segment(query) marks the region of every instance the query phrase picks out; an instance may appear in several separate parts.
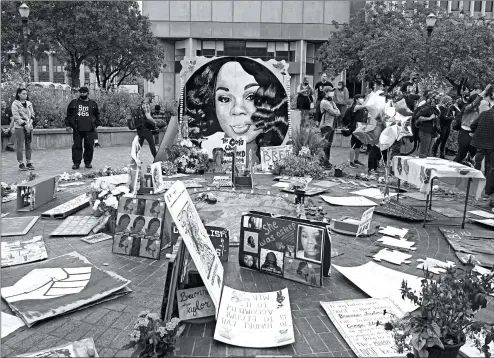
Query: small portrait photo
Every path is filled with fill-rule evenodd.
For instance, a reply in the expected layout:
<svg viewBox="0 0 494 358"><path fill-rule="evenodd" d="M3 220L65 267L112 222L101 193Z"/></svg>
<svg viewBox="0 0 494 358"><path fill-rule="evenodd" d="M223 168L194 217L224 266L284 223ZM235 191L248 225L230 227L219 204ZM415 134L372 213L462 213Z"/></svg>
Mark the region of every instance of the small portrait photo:
<svg viewBox="0 0 494 358"><path fill-rule="evenodd" d="M134 214L134 208L136 207L137 203L134 198L121 198L119 203L119 207L118 212L129 214L129 215Z"/></svg>
<svg viewBox="0 0 494 358"><path fill-rule="evenodd" d="M246 228L257 230L261 230L262 228L262 218L250 216L245 216L244 219L243 227Z"/></svg>
<svg viewBox="0 0 494 358"><path fill-rule="evenodd" d="M239 262L240 266L251 269L254 269L259 270L259 257L256 255L254 255L246 253L240 253L239 256Z"/></svg>
<svg viewBox="0 0 494 358"><path fill-rule="evenodd" d="M252 253L257 255L259 252L258 233L248 231L244 231L243 240L243 251L245 252Z"/></svg>
<svg viewBox="0 0 494 358"><path fill-rule="evenodd" d="M146 225L145 232L146 238L149 238L160 239L161 233L161 220L157 218L148 218L148 221Z"/></svg>
<svg viewBox="0 0 494 358"><path fill-rule="evenodd" d="M133 215L131 215L123 213L119 213L117 217L115 231L116 234L121 234L128 233L130 232L129 227L129 225L132 219Z"/></svg>
<svg viewBox="0 0 494 358"><path fill-rule="evenodd" d="M283 272L283 253L281 252L265 249L261 249L260 261L261 265L261 271L281 276Z"/></svg>
<svg viewBox="0 0 494 358"><path fill-rule="evenodd" d="M310 260L319 263L321 262L322 252L322 242L324 235L323 229L315 227L303 225L298 225L297 236L297 241L296 258Z"/></svg>
<svg viewBox="0 0 494 358"><path fill-rule="evenodd" d="M161 201L155 200L147 200L146 205L145 216L148 217L157 218L161 219L162 218L164 213L165 203Z"/></svg>
<svg viewBox="0 0 494 358"><path fill-rule="evenodd" d="M124 234L117 234L114 236L113 243L113 253L115 253L125 255L130 255L131 253L132 246L133 242L133 238L128 234L126 233Z"/></svg>
<svg viewBox="0 0 494 358"><path fill-rule="evenodd" d="M145 212L146 202L148 200L144 199L138 199L137 201L137 205L135 208L135 215L144 215Z"/></svg>
<svg viewBox="0 0 494 358"><path fill-rule="evenodd" d="M134 220L130 228L130 233L134 235L140 235L144 236L145 234L145 229L146 219L142 216L135 216Z"/></svg>
<svg viewBox="0 0 494 358"><path fill-rule="evenodd" d="M311 285L316 286L321 286L321 265L303 260L300 260L285 256L284 261L284 278Z"/></svg>
<svg viewBox="0 0 494 358"><path fill-rule="evenodd" d="M161 241L158 239L147 237L141 240L141 242L139 256L141 257L145 257L154 259L158 259L160 254L161 245Z"/></svg>
<svg viewBox="0 0 494 358"><path fill-rule="evenodd" d="M284 254L285 252L285 257L289 257L294 258L295 256L295 246L291 245L285 245Z"/></svg>

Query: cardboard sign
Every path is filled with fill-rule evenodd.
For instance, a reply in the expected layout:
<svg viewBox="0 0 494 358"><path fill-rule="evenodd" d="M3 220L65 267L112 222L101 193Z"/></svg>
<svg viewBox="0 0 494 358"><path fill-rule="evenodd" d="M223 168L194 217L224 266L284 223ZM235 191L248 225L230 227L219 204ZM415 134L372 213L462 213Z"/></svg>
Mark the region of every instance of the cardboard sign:
<svg viewBox="0 0 494 358"><path fill-rule="evenodd" d="M268 171L273 169L274 164L278 162L289 155L293 152L293 145L286 145L284 146L280 146L262 147L260 148L261 158L261 167L262 171Z"/></svg>
<svg viewBox="0 0 494 358"><path fill-rule="evenodd" d="M118 254L156 259L160 258L165 212L165 202L154 199L136 198L125 196L120 199L118 209L115 232L113 238L112 252Z"/></svg>
<svg viewBox="0 0 494 358"><path fill-rule="evenodd" d="M208 234L190 197L185 186L182 182L178 181L165 193L165 202L170 213L200 275L218 312L223 284L224 269L216 253L216 250L210 240Z"/></svg>
<svg viewBox="0 0 494 358"><path fill-rule="evenodd" d="M227 262L229 253L229 230L220 227L210 226L205 226L205 228L218 256L222 262ZM177 243L180 234L175 224L173 222L172 226L171 237L171 244L174 245Z"/></svg>
<svg viewBox="0 0 494 358"><path fill-rule="evenodd" d="M85 236L89 234L92 230L98 223L98 218L91 216L68 216L49 236Z"/></svg>
<svg viewBox="0 0 494 358"><path fill-rule="evenodd" d="M240 239L239 260L240 266L260 271L309 285L322 287L322 275L328 275L330 267L330 254L331 246L329 234L327 230L327 223L305 220L283 216L273 217L269 214L257 212L252 212L242 215Z"/></svg>
<svg viewBox="0 0 494 358"><path fill-rule="evenodd" d="M356 237L357 237L363 234L365 235L369 229L372 221L373 211L374 213L374 207L372 207L368 209L363 213L357 232Z"/></svg>
<svg viewBox="0 0 494 358"><path fill-rule="evenodd" d="M88 206L89 206L89 197L85 194L83 194L67 202L60 205L41 214L42 219L43 218L62 219Z"/></svg>
<svg viewBox="0 0 494 358"><path fill-rule="evenodd" d="M193 288L181 290L177 290L177 300L179 312L179 317L182 321L192 319L215 316L215 307L208 293L207 289L204 287Z"/></svg>
<svg viewBox="0 0 494 358"><path fill-rule="evenodd" d="M167 190L167 185L164 183L163 178L161 166L161 162L157 162L152 164L151 165L151 175L153 191L153 194L156 194L161 193Z"/></svg>
<svg viewBox="0 0 494 358"><path fill-rule="evenodd" d="M382 325L377 325L377 322L383 323L391 320L393 314L400 319L404 314L396 304L388 298L370 298L366 299L361 299L326 302L319 302L322 306L331 320L357 357L395 357L400 356L397 352L395 346L395 342L390 331L386 331Z"/></svg>
<svg viewBox="0 0 494 358"><path fill-rule="evenodd" d="M21 236L26 235L39 218L39 216L22 217L6 218L2 218L1 223L1 237L12 236Z"/></svg>
<svg viewBox="0 0 494 358"><path fill-rule="evenodd" d="M237 138L229 138L225 137L221 139L222 141L222 147L224 151L223 157L222 164L231 164L233 161L233 156L236 151L236 160L238 165L246 167L247 163L247 157L246 144L247 144L245 139L241 137Z"/></svg>
<svg viewBox="0 0 494 358"><path fill-rule="evenodd" d="M21 184L17 186L17 211L31 211L56 198L55 195L56 180L54 176L49 178L42 178Z"/></svg>
<svg viewBox="0 0 494 358"><path fill-rule="evenodd" d="M232 187L233 185L232 177L226 176L214 176L213 179L212 186L217 187Z"/></svg>
<svg viewBox="0 0 494 358"><path fill-rule="evenodd" d="M218 341L236 346L252 348L264 348L284 346L295 342L289 296L287 288L278 291L258 293L244 292L225 286L223 291L222 300L214 334L214 339Z"/></svg>
<svg viewBox="0 0 494 358"><path fill-rule="evenodd" d="M26 353L21 356L29 358L56 357L99 357L94 343L93 338L87 338L80 341L77 341L55 347L32 353Z"/></svg>
<svg viewBox="0 0 494 358"><path fill-rule="evenodd" d="M1 267L5 267L23 264L46 259L48 257L45 245L42 236L36 236L29 240L23 241L6 242L2 241L1 244Z"/></svg>

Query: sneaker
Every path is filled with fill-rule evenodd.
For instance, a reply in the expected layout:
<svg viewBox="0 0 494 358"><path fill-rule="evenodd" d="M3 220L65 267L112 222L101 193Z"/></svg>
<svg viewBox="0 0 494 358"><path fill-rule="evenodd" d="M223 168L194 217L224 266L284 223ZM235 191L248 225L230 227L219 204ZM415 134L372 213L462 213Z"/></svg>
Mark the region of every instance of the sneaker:
<svg viewBox="0 0 494 358"><path fill-rule="evenodd" d="M27 166L27 169L31 170L35 170L34 165L33 167L32 163L27 163L26 168Z"/></svg>
<svg viewBox="0 0 494 358"><path fill-rule="evenodd" d="M19 166L19 170L24 171L28 170L25 165L24 163L20 163Z"/></svg>
<svg viewBox="0 0 494 358"><path fill-rule="evenodd" d="M350 162L349 165L350 168L355 168L355 169L359 167L354 163Z"/></svg>
<svg viewBox="0 0 494 358"><path fill-rule="evenodd" d="M363 163L357 160L355 160L354 163L355 164L359 166L365 166Z"/></svg>
<svg viewBox="0 0 494 358"><path fill-rule="evenodd" d="M15 152L15 149L13 147L7 146L6 148L6 152L7 151Z"/></svg>
<svg viewBox="0 0 494 358"><path fill-rule="evenodd" d="M94 144L94 147L97 148L101 148L102 146L98 143L100 142L98 142Z"/></svg>
<svg viewBox="0 0 494 358"><path fill-rule="evenodd" d="M74 164L72 167L72 169L76 170L80 168L80 165L78 164Z"/></svg>
<svg viewBox="0 0 494 358"><path fill-rule="evenodd" d="M86 163L85 166L85 167L89 169L93 167L92 166L90 163Z"/></svg>

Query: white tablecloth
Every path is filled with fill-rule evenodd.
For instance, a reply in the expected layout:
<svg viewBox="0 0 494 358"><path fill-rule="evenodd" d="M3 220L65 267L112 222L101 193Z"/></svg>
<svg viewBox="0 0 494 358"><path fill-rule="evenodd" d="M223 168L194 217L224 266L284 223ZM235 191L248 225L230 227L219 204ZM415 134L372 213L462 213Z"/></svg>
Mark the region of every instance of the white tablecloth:
<svg viewBox="0 0 494 358"><path fill-rule="evenodd" d="M430 179L436 178L442 182L453 185L460 190L466 191L469 178L473 179L470 186L470 195L475 195L476 199L480 197L487 181L481 171L469 167L455 162L433 157L423 158L408 156L395 156L392 163L395 176L399 179L406 181L411 184L418 186L421 192L430 193Z"/></svg>

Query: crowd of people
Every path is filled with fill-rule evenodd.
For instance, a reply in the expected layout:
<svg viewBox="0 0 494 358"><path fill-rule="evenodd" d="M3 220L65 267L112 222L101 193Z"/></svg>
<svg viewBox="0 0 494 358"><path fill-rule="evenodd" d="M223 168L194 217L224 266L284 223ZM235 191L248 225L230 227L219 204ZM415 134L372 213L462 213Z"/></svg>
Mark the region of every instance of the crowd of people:
<svg viewBox="0 0 494 358"><path fill-rule="evenodd" d="M465 89L457 96L432 90L426 90L420 94L418 83L420 77L413 72L408 78L404 78L400 86L392 91L378 83L372 85L369 92L377 92L391 102L391 106L403 100L410 117L409 124L413 135L402 140L416 141L417 152L413 154L423 158L431 156L438 156L445 160L447 148L456 156L452 160L481 170L483 163L487 182L484 198L492 197L494 193L494 87L489 84L482 90L471 90ZM366 166L358 159L362 150L368 153L367 169L369 174L380 173L383 166L395 155L400 154L402 142L397 142L389 149L381 151L377 143L363 143L353 134L360 124L375 124L378 133L384 129L386 119L384 115L370 118L366 104L366 96L356 94L350 102L348 92L343 82L338 82L336 87L329 81L327 75L323 74L320 81L312 87L307 76L297 88L297 107L301 112L301 127L319 127L320 134L326 141L324 152L324 165L330 169L331 148L336 128L340 128L343 136L351 136L348 167L355 168ZM490 205L494 205L493 197Z"/></svg>

